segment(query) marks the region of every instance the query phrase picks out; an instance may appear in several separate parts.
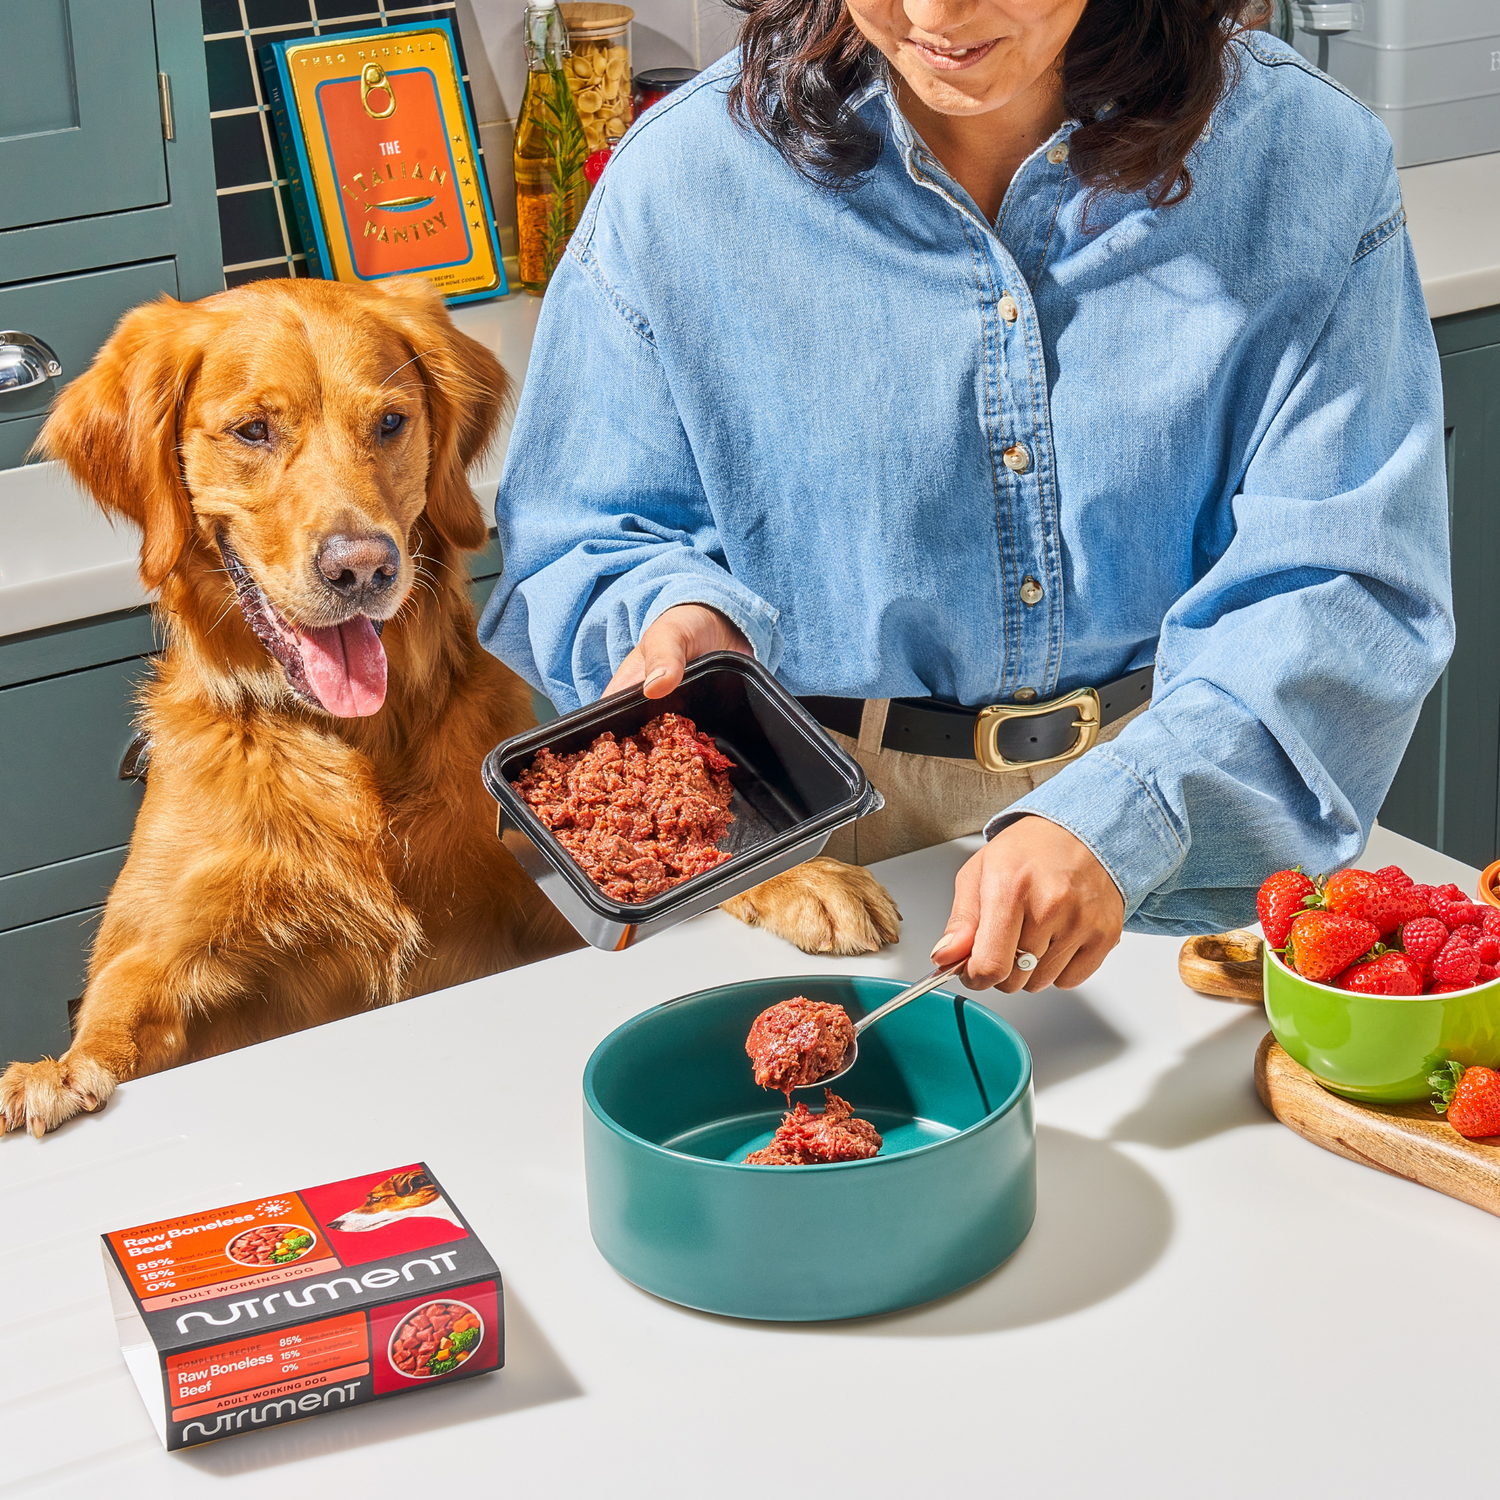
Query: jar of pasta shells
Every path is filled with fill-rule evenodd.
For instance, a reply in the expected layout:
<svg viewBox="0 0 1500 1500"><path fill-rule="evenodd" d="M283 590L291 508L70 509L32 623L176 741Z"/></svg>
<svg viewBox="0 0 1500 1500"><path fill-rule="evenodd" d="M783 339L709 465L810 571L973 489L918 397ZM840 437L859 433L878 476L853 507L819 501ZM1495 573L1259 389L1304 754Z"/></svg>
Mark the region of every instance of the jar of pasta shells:
<svg viewBox="0 0 1500 1500"><path fill-rule="evenodd" d="M635 12L628 5L601 3L564 3L560 5L572 49L567 66L568 80L590 153L612 149L629 127L633 118L630 26Z"/></svg>

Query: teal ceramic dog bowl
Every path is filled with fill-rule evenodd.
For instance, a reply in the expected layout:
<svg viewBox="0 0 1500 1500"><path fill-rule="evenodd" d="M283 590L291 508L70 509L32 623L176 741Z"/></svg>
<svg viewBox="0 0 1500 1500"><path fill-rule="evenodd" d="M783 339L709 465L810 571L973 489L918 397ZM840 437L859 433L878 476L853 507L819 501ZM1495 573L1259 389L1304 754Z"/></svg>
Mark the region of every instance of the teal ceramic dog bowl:
<svg viewBox="0 0 1500 1500"><path fill-rule="evenodd" d="M1030 1053L1017 1031L980 1004L936 990L907 1005L861 1036L858 1063L835 1087L885 1137L882 1152L870 1160L806 1167L746 1167L743 1156L768 1142L784 1111L783 1097L756 1087L743 1043L757 1013L794 994L842 1005L855 1020L900 991L900 983L872 978L796 976L735 984L691 994L641 1014L606 1037L591 1057L584 1076L585 1161L591 1230L599 1250L617 1271L648 1292L692 1308L744 1318L795 1321L853 1318L919 1305L969 1284L1003 1263L1027 1236L1035 1212L1035 1153ZM821 1109L820 1092L795 1095Z"/></svg>
<svg viewBox="0 0 1500 1500"><path fill-rule="evenodd" d="M1428 1099L1433 1092L1427 1078L1442 1063L1451 1059L1467 1065L1500 1066L1500 981L1451 994L1410 997L1359 995L1305 979L1291 970L1266 947L1264 954L1265 1007L1272 1031L1287 1054L1311 1072L1330 1091L1359 1101L1389 1103Z"/></svg>

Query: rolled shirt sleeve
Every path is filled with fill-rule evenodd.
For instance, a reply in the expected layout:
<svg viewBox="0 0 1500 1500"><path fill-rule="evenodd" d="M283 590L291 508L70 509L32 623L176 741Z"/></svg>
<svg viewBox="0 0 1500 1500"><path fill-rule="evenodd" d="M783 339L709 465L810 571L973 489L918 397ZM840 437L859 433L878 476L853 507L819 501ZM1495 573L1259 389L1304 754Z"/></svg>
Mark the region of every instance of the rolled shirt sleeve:
<svg viewBox="0 0 1500 1500"><path fill-rule="evenodd" d="M1233 501L1233 533L1225 550L1166 614L1158 644L1154 701L1118 738L1084 756L989 823L990 836L1028 812L1069 829L1091 848L1121 888L1131 929L1183 934L1231 926L1252 918L1254 892L1266 872L1299 862L1310 871L1332 870L1358 859L1411 736L1423 698L1442 672L1453 645L1440 377L1435 345L1392 170L1384 208L1374 216L1320 337L1255 449Z"/></svg>
<svg viewBox="0 0 1500 1500"><path fill-rule="evenodd" d="M712 606L736 624L766 668L774 673L783 648L777 610L730 573L693 453L647 325L599 277L591 255L574 251L563 257L544 302L496 504L496 520L506 568L479 621L480 641L565 712L597 698L646 628L667 609L686 602Z"/></svg>

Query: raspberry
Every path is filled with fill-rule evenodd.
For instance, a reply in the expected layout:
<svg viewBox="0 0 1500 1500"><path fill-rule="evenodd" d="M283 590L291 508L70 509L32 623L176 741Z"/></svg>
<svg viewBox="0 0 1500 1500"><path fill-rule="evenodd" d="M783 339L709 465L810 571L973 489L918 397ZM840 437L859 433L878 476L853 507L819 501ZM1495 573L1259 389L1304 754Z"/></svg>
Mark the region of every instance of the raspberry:
<svg viewBox="0 0 1500 1500"><path fill-rule="evenodd" d="M1500 963L1500 938L1484 935L1475 942L1476 953L1482 964L1494 965Z"/></svg>
<svg viewBox="0 0 1500 1500"><path fill-rule="evenodd" d="M1472 945L1477 943L1483 935L1482 928L1471 923L1461 925L1452 929L1451 935L1459 936Z"/></svg>
<svg viewBox="0 0 1500 1500"><path fill-rule="evenodd" d="M1481 983L1492 981L1500 975L1500 969L1492 964L1480 962L1476 980Z"/></svg>
<svg viewBox="0 0 1500 1500"><path fill-rule="evenodd" d="M1397 866L1391 865L1381 868L1374 872L1376 877L1389 887L1394 888L1411 888L1414 884L1413 879Z"/></svg>
<svg viewBox="0 0 1500 1500"><path fill-rule="evenodd" d="M1451 936L1432 963L1431 974L1436 986L1456 986L1462 988L1472 986L1476 980L1480 964L1478 956L1471 944L1455 936Z"/></svg>
<svg viewBox="0 0 1500 1500"><path fill-rule="evenodd" d="M1462 889L1455 884L1451 882L1435 888L1435 893L1450 901L1462 901L1467 899Z"/></svg>
<svg viewBox="0 0 1500 1500"><path fill-rule="evenodd" d="M1489 907L1485 912L1481 925L1483 932L1488 936L1500 937L1500 908Z"/></svg>
<svg viewBox="0 0 1500 1500"><path fill-rule="evenodd" d="M1447 928L1435 918L1424 918L1407 923L1400 931L1401 942L1406 953L1427 969L1442 950L1450 935Z"/></svg>
<svg viewBox="0 0 1500 1500"><path fill-rule="evenodd" d="M1445 887L1433 893L1429 900L1433 913L1452 930L1465 925L1481 925L1485 910L1463 897L1450 897Z"/></svg>

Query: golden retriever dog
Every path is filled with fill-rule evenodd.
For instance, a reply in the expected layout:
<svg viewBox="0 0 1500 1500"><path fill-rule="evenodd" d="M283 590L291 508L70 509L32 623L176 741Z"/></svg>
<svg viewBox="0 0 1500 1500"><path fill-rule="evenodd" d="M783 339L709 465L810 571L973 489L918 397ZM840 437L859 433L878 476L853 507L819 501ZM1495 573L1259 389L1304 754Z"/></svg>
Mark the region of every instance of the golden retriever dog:
<svg viewBox="0 0 1500 1500"><path fill-rule="evenodd" d="M149 776L126 863L106 903L70 1048L59 1059L13 1063L0 1078L0 1133L27 1128L37 1136L105 1103L119 1082L555 954L579 942L495 835L495 810L478 773L487 751L534 722L528 688L478 644L462 554L485 544L487 526L465 475L492 438L511 389L502 367L482 345L456 330L430 284L413 277L363 285L267 279L187 305L166 298L128 313L88 371L61 392L38 442L110 513L141 529L140 578L156 594L166 646L142 699L142 726L152 742ZM813 951L865 952L895 937L895 907L867 874L818 860L765 886L742 914Z"/></svg>

